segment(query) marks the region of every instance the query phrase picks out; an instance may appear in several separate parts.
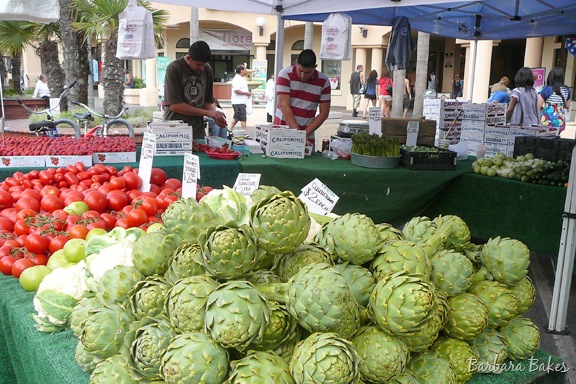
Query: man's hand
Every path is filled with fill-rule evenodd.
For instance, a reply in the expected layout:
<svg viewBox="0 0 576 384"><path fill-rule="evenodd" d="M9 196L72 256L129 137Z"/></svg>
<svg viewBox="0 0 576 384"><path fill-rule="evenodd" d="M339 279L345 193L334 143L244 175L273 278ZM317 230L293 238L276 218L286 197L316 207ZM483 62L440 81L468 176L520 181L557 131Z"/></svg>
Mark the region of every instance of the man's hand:
<svg viewBox="0 0 576 384"><path fill-rule="evenodd" d="M226 120L226 116L222 112L214 110L210 110L209 117L213 118L218 126L227 126L228 124Z"/></svg>

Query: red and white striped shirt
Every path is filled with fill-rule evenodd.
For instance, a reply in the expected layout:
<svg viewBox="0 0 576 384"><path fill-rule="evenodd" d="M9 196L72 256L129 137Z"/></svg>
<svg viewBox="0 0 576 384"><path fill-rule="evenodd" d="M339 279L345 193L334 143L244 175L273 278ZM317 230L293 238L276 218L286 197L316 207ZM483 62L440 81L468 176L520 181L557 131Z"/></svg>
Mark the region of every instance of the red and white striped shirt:
<svg viewBox="0 0 576 384"><path fill-rule="evenodd" d="M329 103L331 100L331 86L330 81L327 76L316 70L310 80L303 82L298 78L296 64L295 66L283 68L279 73L276 83L276 91L278 95L289 95L291 108L300 130L304 130L312 121L316 115L317 110L320 103ZM283 117L282 111L277 107L274 119L274 124L283 125L287 124Z"/></svg>

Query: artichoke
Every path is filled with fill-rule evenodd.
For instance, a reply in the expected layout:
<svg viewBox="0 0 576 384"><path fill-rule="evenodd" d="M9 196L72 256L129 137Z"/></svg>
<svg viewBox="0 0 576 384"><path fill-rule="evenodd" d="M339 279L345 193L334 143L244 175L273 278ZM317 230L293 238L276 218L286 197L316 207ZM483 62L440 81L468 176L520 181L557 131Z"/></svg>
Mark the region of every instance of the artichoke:
<svg viewBox="0 0 576 384"><path fill-rule="evenodd" d="M202 275L184 278L178 281L167 293L167 297L165 306L166 314L170 320L171 324L180 332L200 331L204 330L205 309L208 295L218 288L218 283L210 277Z"/></svg>
<svg viewBox="0 0 576 384"><path fill-rule="evenodd" d="M207 232L202 234L198 238L202 253L202 263L208 274L212 275L215 279L224 280L235 279L248 274L254 269L263 251L257 247L253 234L249 227L244 225L239 227L232 223L208 228Z"/></svg>
<svg viewBox="0 0 576 384"><path fill-rule="evenodd" d="M526 359L534 354L538 349L540 345L540 335L538 327L528 318L517 317L500 329L507 347L508 358L515 361Z"/></svg>
<svg viewBox="0 0 576 384"><path fill-rule="evenodd" d="M359 369L360 363L360 359L352 343L334 333L326 332L328 333L314 333L297 345L290 363L290 370L296 384L350 384L355 383L359 378L360 373Z"/></svg>
<svg viewBox="0 0 576 384"><path fill-rule="evenodd" d="M120 355L115 355L97 364L95 368L90 375L89 384L107 384L111 383L120 384L127 384L138 383L131 375L131 372L129 371L127 361Z"/></svg>
<svg viewBox="0 0 576 384"><path fill-rule="evenodd" d="M85 321L88 318L90 311L94 308L100 307L102 305L98 299L94 296L89 297L85 297L78 302L73 309L70 315L69 322L69 326L73 333L76 338L79 338Z"/></svg>
<svg viewBox="0 0 576 384"><path fill-rule="evenodd" d="M229 363L228 354L226 350L204 333L196 332L188 332L175 337L167 348L161 363L161 368L165 382L169 384L194 383L197 384L219 384L223 383L227 376Z"/></svg>
<svg viewBox="0 0 576 384"><path fill-rule="evenodd" d="M448 250L443 250L436 253L431 259L432 269L430 279L438 289L444 292L449 296L454 296L464 292L469 288L473 281L472 278L475 272L472 262L465 256L460 253Z"/></svg>
<svg viewBox="0 0 576 384"><path fill-rule="evenodd" d="M259 185L257 189L253 191L250 197L250 199L253 205L255 205L265 198L271 196L271 195L275 195L282 192L279 189L273 186L261 185Z"/></svg>
<svg viewBox="0 0 576 384"><path fill-rule="evenodd" d="M283 281L277 274L272 271L268 270L258 270L248 277L248 281L254 284L261 284L280 283Z"/></svg>
<svg viewBox="0 0 576 384"><path fill-rule="evenodd" d="M240 360L233 362L231 372L226 384L294 384L294 380L291 375L288 364L282 358L275 354L267 352L258 351L252 352Z"/></svg>
<svg viewBox="0 0 576 384"><path fill-rule="evenodd" d="M358 213L348 213L335 219L323 224L321 231L316 235L316 242L334 256L356 265L361 265L372 260L375 256L381 245L382 239L378 228L368 216Z"/></svg>
<svg viewBox="0 0 576 384"><path fill-rule="evenodd" d="M306 206L291 191L286 191L274 195L270 195L261 200L251 208L250 217L250 225L255 234L257 242L260 247L268 252L280 254L294 252L304 241L310 228L310 220Z"/></svg>
<svg viewBox="0 0 576 384"><path fill-rule="evenodd" d="M370 295L376 283L375 278L369 270L361 266L347 263L336 264L335 267L342 275L350 288L351 292L358 304L364 307L368 306Z"/></svg>
<svg viewBox="0 0 576 384"><path fill-rule="evenodd" d="M470 293L462 293L458 295L448 298L449 312L444 331L449 337L466 341L471 341L487 327L488 323L488 308L476 296Z"/></svg>
<svg viewBox="0 0 576 384"><path fill-rule="evenodd" d="M427 351L437 339L441 330L443 329L447 321L449 309L446 297L441 291L436 291L436 295L435 306L431 313L430 317L426 320L422 328L413 334L401 336L406 343L410 352L417 353L421 353Z"/></svg>
<svg viewBox="0 0 576 384"><path fill-rule="evenodd" d="M333 264L331 254L316 244L302 244L293 252L288 254L282 255L279 259L276 269L277 273L283 281L287 281L304 267L314 263L320 263Z"/></svg>
<svg viewBox="0 0 576 384"><path fill-rule="evenodd" d="M380 280L384 276L388 274L403 271L411 274L420 275L425 281L430 281L430 272L431 266L430 261L423 248L410 240L392 240L383 244L371 264L370 268L376 280Z"/></svg>
<svg viewBox="0 0 576 384"><path fill-rule="evenodd" d="M232 281L220 286L208 295L206 306L205 327L213 339L226 348L235 348L242 350L252 342L257 343L261 342L270 317L270 313L263 295L249 282Z"/></svg>
<svg viewBox="0 0 576 384"><path fill-rule="evenodd" d="M487 243L483 245L481 255L482 262L494 279L504 284L513 285L517 283L527 275L530 262L530 252L527 246L518 240L507 238L497 237L493 239L489 239Z"/></svg>
<svg viewBox="0 0 576 384"><path fill-rule="evenodd" d="M420 384L420 383L414 374L410 371L406 369L405 369L402 374L396 376L391 379L388 383L391 384Z"/></svg>
<svg viewBox="0 0 576 384"><path fill-rule="evenodd" d="M92 372L95 368L97 364L106 359L97 356L96 353L87 350L80 340L77 344L75 351L75 360L84 372Z"/></svg>
<svg viewBox="0 0 576 384"><path fill-rule="evenodd" d="M281 347L292 339L298 339L301 333L301 329L294 317L290 316L284 304L282 304L272 301L268 301L267 306L270 312L270 317L263 334L262 340L251 343L248 349L259 351L274 351Z"/></svg>
<svg viewBox="0 0 576 384"><path fill-rule="evenodd" d="M165 274L166 279L173 284L180 279L187 277L205 274L205 270L201 263L202 260L200 247L198 244L189 244L183 243L174 251L169 267Z"/></svg>
<svg viewBox="0 0 576 384"><path fill-rule="evenodd" d="M473 351L469 344L464 341L446 337L438 338L430 349L432 351L449 361L456 374L457 383L465 383L470 380L475 370L471 362L477 361L477 356Z"/></svg>
<svg viewBox="0 0 576 384"><path fill-rule="evenodd" d="M408 364L407 369L412 372L417 379L419 383L432 384L457 384L456 374L449 360L439 356L435 353L431 351L413 355Z"/></svg>
<svg viewBox="0 0 576 384"><path fill-rule="evenodd" d="M216 216L207 204L199 204L195 199L189 198L182 198L171 204L162 214L162 220L164 224L164 228L160 233L169 234L174 234L180 238L180 242L190 244L197 243L197 237L216 221Z"/></svg>
<svg viewBox="0 0 576 384"><path fill-rule="evenodd" d="M394 377L402 373L406 366L409 359L409 351L405 342L399 338L387 334L375 326L368 326L361 329L358 334L351 339L361 360L360 371L362 378L367 381L373 383L387 383Z"/></svg>
<svg viewBox="0 0 576 384"><path fill-rule="evenodd" d="M475 294L479 300L483 302L488 309L488 328L496 328L507 324L511 319L517 315L517 300L513 293L505 285L495 281L484 280L476 282L470 287L469 292Z"/></svg>
<svg viewBox="0 0 576 384"><path fill-rule="evenodd" d="M150 276L140 281L135 285L130 293L130 304L133 316L137 319L140 319L146 317L154 317L164 312L165 303L170 286L164 278L157 275Z"/></svg>
<svg viewBox="0 0 576 384"><path fill-rule="evenodd" d="M536 290L530 278L527 276L521 280L513 286L509 286L509 288L516 298L518 303L517 311L518 315L522 315L530 310L535 301L536 295Z"/></svg>
<svg viewBox="0 0 576 384"><path fill-rule="evenodd" d="M145 276L150 276L155 274L162 275L166 272L170 263L172 255L177 246L177 237L171 234L167 235L161 232L154 232L144 234L138 239L134 245L133 254L133 262L135 267Z"/></svg>
<svg viewBox="0 0 576 384"><path fill-rule="evenodd" d="M487 328L473 340L469 342L473 351L477 355L478 359L475 363L477 372L482 373L499 373L503 371L503 367L502 365L507 357L507 346L504 338L502 334L494 329Z"/></svg>
<svg viewBox="0 0 576 384"><path fill-rule="evenodd" d="M377 284L370 295L369 306L375 322L385 331L398 336L411 335L421 330L435 309L435 289L432 283L423 280L420 275L413 275L401 272L385 275Z"/></svg>
<svg viewBox="0 0 576 384"><path fill-rule="evenodd" d="M424 241L433 235L436 231L436 224L429 218L425 216L421 216L417 217L414 217L407 222L404 226L402 230L403 234L406 239L416 243Z"/></svg>
<svg viewBox="0 0 576 384"><path fill-rule="evenodd" d="M457 251L461 251L465 249L469 243L471 238L470 230L465 222L460 217L453 215L447 215L443 216L439 216L434 219L437 228L437 232L446 236L444 248L453 249Z"/></svg>
<svg viewBox="0 0 576 384"><path fill-rule="evenodd" d="M124 304L129 298L129 293L135 284L144 278L143 274L135 267L120 265L118 265L111 269L105 272L96 288L96 296L101 303L109 303Z"/></svg>
<svg viewBox="0 0 576 384"><path fill-rule="evenodd" d="M406 239L402 231L394 227L390 224L386 223L380 223L376 225L380 233L382 243L383 242L394 240L404 240Z"/></svg>

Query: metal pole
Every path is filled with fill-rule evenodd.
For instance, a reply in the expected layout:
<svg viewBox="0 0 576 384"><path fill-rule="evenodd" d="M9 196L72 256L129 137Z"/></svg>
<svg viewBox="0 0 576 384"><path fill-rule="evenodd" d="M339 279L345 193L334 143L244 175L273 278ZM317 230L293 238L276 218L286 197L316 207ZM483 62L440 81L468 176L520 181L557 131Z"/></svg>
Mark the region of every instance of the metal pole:
<svg viewBox="0 0 576 384"><path fill-rule="evenodd" d="M91 51L91 40L90 36L87 36L87 44L88 54L89 70L88 81L87 98L88 106L93 109L95 108L94 93L94 89L93 75L94 77L93 68L93 57Z"/></svg>

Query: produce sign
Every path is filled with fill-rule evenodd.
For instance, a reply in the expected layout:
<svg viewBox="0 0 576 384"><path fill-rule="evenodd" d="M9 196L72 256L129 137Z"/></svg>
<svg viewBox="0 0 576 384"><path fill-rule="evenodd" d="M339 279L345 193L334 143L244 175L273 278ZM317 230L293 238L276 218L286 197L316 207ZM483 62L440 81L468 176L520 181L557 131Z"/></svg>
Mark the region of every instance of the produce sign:
<svg viewBox="0 0 576 384"><path fill-rule="evenodd" d="M499 372L508 364L531 357L540 346L538 326L524 316L535 300L535 289L527 276L530 259L529 249L518 240L497 237L480 246L470 243L470 232L465 222L457 216L415 217L400 231L387 224L376 224L364 214L356 213L328 217L309 214L304 204L292 193L261 185L249 198L229 188L211 192L199 202L181 198L162 213L163 224L153 232L142 233L127 246L130 256L114 257L107 247L118 247L116 240L89 239L86 246L98 241L89 258L105 253L98 265L93 259L82 271L70 270L75 291L83 291L82 298L74 297L58 308L35 301L40 330L70 328L78 339L76 359L83 369L91 373L90 382L102 382L111 378L123 382L210 383L272 382L279 383L435 382L444 383L466 382L476 373ZM37 292L63 289L48 276Z"/></svg>

